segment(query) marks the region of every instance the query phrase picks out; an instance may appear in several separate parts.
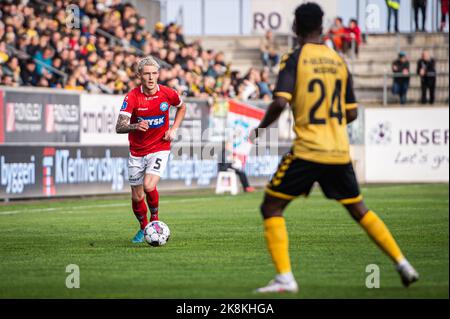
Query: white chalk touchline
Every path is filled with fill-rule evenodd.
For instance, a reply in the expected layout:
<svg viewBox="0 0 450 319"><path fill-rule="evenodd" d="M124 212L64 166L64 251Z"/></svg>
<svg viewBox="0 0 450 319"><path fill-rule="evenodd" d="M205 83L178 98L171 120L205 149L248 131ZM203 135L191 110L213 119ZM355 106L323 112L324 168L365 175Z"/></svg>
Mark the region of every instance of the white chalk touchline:
<svg viewBox="0 0 450 319"><path fill-rule="evenodd" d="M66 207L62 207L44 208L24 209L20 210L16 210L6 211L0 212L0 215L8 215L21 213L34 212L50 212L57 211L81 209L85 208L89 208L100 207L98 208L112 207L125 206L125 204L118 203L116 204L110 204L88 205L80 206Z"/></svg>
<svg viewBox="0 0 450 319"><path fill-rule="evenodd" d="M124 203L106 204L89 205L66 207L59 207L41 208L27 209L4 211L0 211L0 216L5 215L10 215L23 213L38 212L55 212L62 211L66 212L75 210L79 209L94 208L122 207L131 206L129 202ZM212 197L205 197L201 198L182 199L170 201L166 200L162 200L159 202L164 204L174 202L180 203L184 202L207 201L213 199L217 199Z"/></svg>

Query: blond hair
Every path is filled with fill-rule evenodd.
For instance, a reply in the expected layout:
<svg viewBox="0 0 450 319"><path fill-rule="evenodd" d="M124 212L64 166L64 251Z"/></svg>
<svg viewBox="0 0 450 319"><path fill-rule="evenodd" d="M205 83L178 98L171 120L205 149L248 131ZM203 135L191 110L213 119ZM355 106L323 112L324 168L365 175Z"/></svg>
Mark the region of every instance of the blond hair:
<svg viewBox="0 0 450 319"><path fill-rule="evenodd" d="M145 66L155 66L159 71L160 67L160 66L158 62L152 56L148 56L139 60L137 66L137 73L140 74Z"/></svg>

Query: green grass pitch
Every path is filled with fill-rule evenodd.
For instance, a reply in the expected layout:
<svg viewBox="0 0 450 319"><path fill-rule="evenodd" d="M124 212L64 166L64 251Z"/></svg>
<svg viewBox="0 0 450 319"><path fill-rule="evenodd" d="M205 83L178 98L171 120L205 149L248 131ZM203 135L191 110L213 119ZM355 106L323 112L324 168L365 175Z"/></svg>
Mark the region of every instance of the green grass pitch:
<svg viewBox="0 0 450 319"><path fill-rule="evenodd" d="M274 276L274 270L265 245L259 208L263 193L243 194L236 196L216 196L207 191L194 195L161 195L160 218L170 226L173 235L166 246L154 248L145 244L133 245L130 241L138 225L131 211L128 197L109 199L74 199L48 202L26 202L0 206L0 298L261 298L251 293L253 289L265 284ZM364 187L362 191L368 206L379 214L391 230L406 255L422 276L420 281L408 289L403 288L391 262L370 240L363 231L336 202L326 200L317 189L307 200L299 199L289 206L286 215L290 241L290 253L294 272L300 286L300 293L293 295L267 296L273 298L448 298L449 253L449 190L447 184L434 185L401 185ZM377 264L380 268L381 287L376 289L365 288L366 268L367 264ZM77 264L80 268L80 289L68 289L65 285L67 264Z"/></svg>

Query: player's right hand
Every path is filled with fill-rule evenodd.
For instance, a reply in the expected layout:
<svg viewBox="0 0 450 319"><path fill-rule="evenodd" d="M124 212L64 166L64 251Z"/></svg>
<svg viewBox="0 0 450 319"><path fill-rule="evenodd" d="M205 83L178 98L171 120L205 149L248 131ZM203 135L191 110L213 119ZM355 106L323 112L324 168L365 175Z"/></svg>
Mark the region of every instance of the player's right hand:
<svg viewBox="0 0 450 319"><path fill-rule="evenodd" d="M141 120L138 124L137 122L136 130L144 132L146 132L148 129L149 128L148 121L144 121L146 120L142 121Z"/></svg>

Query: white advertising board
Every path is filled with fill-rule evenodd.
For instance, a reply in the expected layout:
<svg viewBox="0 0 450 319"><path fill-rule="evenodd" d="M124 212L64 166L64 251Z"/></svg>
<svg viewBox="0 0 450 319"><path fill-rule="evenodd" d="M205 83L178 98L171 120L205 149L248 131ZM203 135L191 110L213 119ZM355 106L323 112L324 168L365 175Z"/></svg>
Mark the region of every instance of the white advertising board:
<svg viewBox="0 0 450 319"><path fill-rule="evenodd" d="M81 106L80 123L81 121L80 134L80 143L83 145L128 145L128 134L117 134L115 128L120 109L123 102L124 96L120 95L109 95L87 94L82 94L80 102Z"/></svg>
<svg viewBox="0 0 450 319"><path fill-rule="evenodd" d="M365 109L365 166L366 182L449 182L449 108L430 108L424 107L422 108Z"/></svg>

